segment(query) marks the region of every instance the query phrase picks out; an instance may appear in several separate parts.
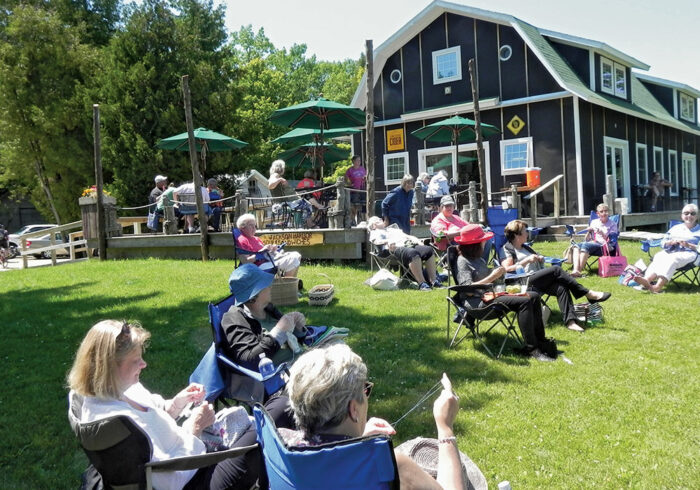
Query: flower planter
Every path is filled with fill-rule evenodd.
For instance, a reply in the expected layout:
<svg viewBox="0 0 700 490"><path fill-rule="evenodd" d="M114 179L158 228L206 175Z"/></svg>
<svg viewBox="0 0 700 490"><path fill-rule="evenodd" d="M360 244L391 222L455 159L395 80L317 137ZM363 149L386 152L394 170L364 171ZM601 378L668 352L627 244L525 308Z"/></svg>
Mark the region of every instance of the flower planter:
<svg viewBox="0 0 700 490"><path fill-rule="evenodd" d="M78 198L81 211L84 238L88 240L93 240L97 239L98 232L97 215L97 197L87 196ZM107 237L121 236L121 228L117 221L116 214L116 199L106 194L103 198Z"/></svg>

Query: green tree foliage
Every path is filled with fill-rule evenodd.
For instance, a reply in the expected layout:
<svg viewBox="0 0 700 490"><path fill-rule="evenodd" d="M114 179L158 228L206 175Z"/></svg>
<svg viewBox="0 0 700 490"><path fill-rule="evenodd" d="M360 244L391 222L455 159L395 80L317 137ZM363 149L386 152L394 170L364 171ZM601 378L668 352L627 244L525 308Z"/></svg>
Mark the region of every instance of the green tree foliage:
<svg viewBox="0 0 700 490"><path fill-rule="evenodd" d="M77 199L79 191L90 179L92 157L90 140L87 133L91 121L85 117L84 99L87 82L95 68L96 52L94 48L81 42L82 32L80 27L71 26L62 21L56 13L31 6L17 6L2 30L0 44L0 121L4 141L1 147L2 169L0 186L29 193L33 201L42 212L59 222L78 217Z"/></svg>

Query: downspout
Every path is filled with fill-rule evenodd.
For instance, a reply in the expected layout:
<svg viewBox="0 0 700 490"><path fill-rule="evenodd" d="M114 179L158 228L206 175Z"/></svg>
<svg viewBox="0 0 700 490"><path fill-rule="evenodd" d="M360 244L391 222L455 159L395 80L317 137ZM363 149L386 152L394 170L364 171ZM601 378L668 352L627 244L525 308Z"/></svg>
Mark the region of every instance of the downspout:
<svg viewBox="0 0 700 490"><path fill-rule="evenodd" d="M584 199L583 192L582 169L582 165L580 123L579 97L575 95L573 97L573 107L575 146L576 164L576 175L578 208L577 211L578 215L582 214Z"/></svg>

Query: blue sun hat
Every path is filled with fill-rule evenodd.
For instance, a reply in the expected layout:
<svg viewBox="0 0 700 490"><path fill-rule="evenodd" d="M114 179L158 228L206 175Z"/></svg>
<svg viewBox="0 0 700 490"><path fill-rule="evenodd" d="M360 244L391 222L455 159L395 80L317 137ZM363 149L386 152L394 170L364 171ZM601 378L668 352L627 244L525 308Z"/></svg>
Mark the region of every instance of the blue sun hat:
<svg viewBox="0 0 700 490"><path fill-rule="evenodd" d="M243 264L232 272L229 278L229 286L230 290L235 296L235 306L245 303L271 285L273 281L273 275L262 270L257 266L253 264Z"/></svg>

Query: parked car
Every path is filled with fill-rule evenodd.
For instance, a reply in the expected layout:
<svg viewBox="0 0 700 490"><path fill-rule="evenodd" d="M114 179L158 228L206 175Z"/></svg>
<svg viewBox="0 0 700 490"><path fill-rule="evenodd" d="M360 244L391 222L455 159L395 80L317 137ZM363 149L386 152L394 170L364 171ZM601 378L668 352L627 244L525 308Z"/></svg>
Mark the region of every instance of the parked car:
<svg viewBox="0 0 700 490"><path fill-rule="evenodd" d="M54 224L37 224L33 225L27 225L23 227L15 233L9 235L10 258L18 256L21 250L21 237L26 234L49 229L58 226ZM51 245L51 235L47 234L43 236L27 239L27 246L28 250L43 248ZM33 255L37 258L51 258L51 251L44 251ZM57 232L55 236L56 243L60 243L65 241L61 233ZM57 255L69 255L68 248L62 249L56 249Z"/></svg>

